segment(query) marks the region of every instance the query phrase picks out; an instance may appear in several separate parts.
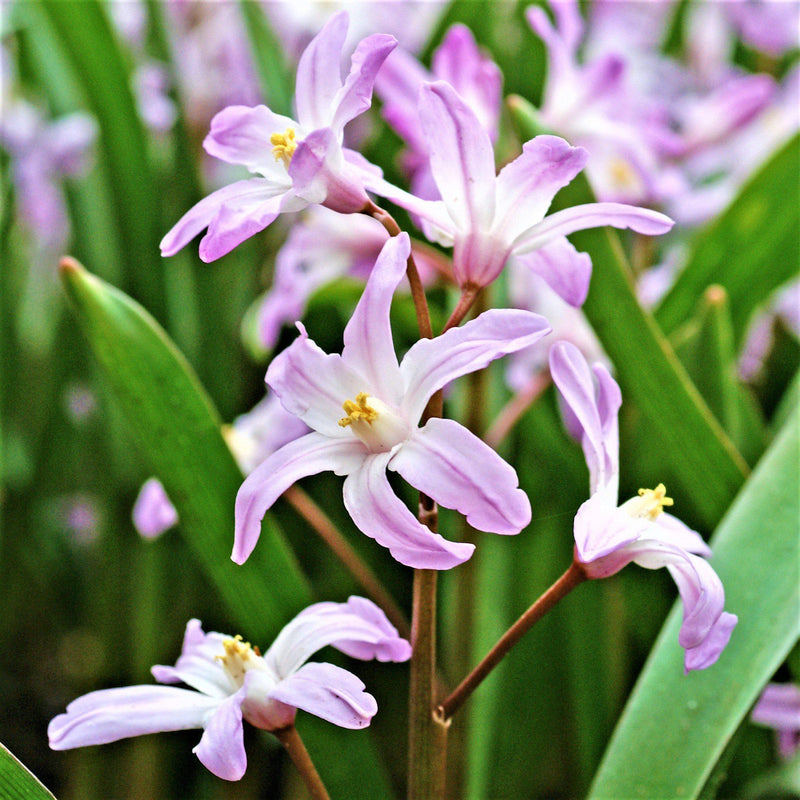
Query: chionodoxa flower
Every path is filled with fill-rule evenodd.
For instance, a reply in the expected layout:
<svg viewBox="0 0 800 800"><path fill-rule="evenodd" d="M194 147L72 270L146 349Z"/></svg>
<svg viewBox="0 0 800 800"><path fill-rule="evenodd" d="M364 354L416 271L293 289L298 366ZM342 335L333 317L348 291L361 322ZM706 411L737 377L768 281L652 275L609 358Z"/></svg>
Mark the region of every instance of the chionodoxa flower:
<svg viewBox="0 0 800 800"><path fill-rule="evenodd" d="M205 731L193 752L214 775L227 780L239 780L247 766L243 740L243 719L261 730L276 731L292 726L298 708L345 728L357 729L369 725L378 705L359 678L341 667L326 663L305 663L312 654L328 644L357 659L401 662L410 658L411 648L373 602L353 595L346 603L321 602L310 606L286 625L264 655L240 637L230 637L216 632L204 633L199 620L191 619L187 625L181 654L174 666L153 666L152 675L161 684L183 683L192 688L143 685L95 691L70 702L65 713L53 718L48 727L50 747L57 750L107 743L148 733L201 728Z"/></svg>
<svg viewBox="0 0 800 800"><path fill-rule="evenodd" d="M287 488L300 478L328 470L347 476L343 488L345 506L359 529L387 548L398 561L413 568L448 569L470 558L473 544L450 542L421 524L394 492L385 474L389 468L442 506L459 510L476 529L502 534L517 534L531 519L529 498L518 488L517 472L476 436L454 420L431 418L420 427L420 420L431 396L456 378L487 366L491 361L535 343L551 330L544 317L524 310L488 310L461 327L450 329L439 337L417 341L398 364L389 319L392 296L405 273L411 242L405 232L385 243L353 315L345 328L343 354L325 354L308 336L299 322L301 336L271 362L265 379L287 410L301 418L312 430L273 453L243 482L236 500L233 561L243 563L257 543L264 514Z"/></svg>
<svg viewBox="0 0 800 800"><path fill-rule="evenodd" d="M617 506L619 478L618 411L622 401L619 387L603 364L595 364L591 370L579 350L571 343L560 341L551 348L550 365L553 379L581 429L582 446L590 473L591 497L581 505L574 522L575 558L589 578L605 578L632 562L651 570L666 566L677 585L684 607L684 617L678 641L685 650L684 670L703 669L715 663L727 643L738 618L723 610L725 598L722 582L704 558L712 553L698 533L664 510L674 504L662 483L654 489L641 489L638 495ZM592 371L597 381L595 390Z"/></svg>

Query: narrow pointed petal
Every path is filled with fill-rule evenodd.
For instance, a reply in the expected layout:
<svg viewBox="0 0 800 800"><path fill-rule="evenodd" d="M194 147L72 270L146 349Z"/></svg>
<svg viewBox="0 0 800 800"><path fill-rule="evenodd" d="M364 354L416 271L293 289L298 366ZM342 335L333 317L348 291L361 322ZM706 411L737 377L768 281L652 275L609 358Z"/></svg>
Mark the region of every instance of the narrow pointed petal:
<svg viewBox="0 0 800 800"><path fill-rule="evenodd" d="M523 254L543 246L557 238L582 230L606 226L622 229L630 229L645 235L660 235L670 230L675 222L660 212L624 204L607 202L585 204L564 209L546 217L543 221L524 232L514 243L513 252L517 254Z"/></svg>
<svg viewBox="0 0 800 800"><path fill-rule="evenodd" d="M589 155L582 147L573 147L563 139L549 135L540 135L524 143L522 154L504 167L497 177L497 197L496 226L502 233L502 240L510 244L543 219L556 193L571 182L584 167Z"/></svg>
<svg viewBox="0 0 800 800"><path fill-rule="evenodd" d="M341 727L352 729L367 727L377 710L377 703L372 695L364 691L365 686L361 680L348 671L334 665L325 663L308 663L291 676L277 685L270 694L271 698L306 711Z"/></svg>
<svg viewBox="0 0 800 800"><path fill-rule="evenodd" d="M56 716L47 727L51 749L62 750L91 745L105 744L125 738L151 733L200 728L209 712L221 702L190 690L173 687L141 685L96 691L80 697L68 705L66 713Z"/></svg>
<svg viewBox="0 0 800 800"><path fill-rule="evenodd" d="M479 530L501 534L518 534L531 520L531 506L526 494L518 488L519 481L515 470L489 447L466 428L452 420L432 418L407 441L403 444L389 464L389 468L396 471L409 483L445 507L455 509L465 515L469 524Z"/></svg>
<svg viewBox="0 0 800 800"><path fill-rule="evenodd" d="M592 269L591 257L586 253L580 252L564 237L560 237L541 248L515 257L538 275L566 302L575 307L582 306L588 293Z"/></svg>
<svg viewBox="0 0 800 800"><path fill-rule="evenodd" d="M457 227L462 230L490 230L495 214L495 171L493 147L488 135L474 114L448 83L436 82L423 86L420 92L419 106L421 123L428 142L432 173L443 200Z"/></svg>
<svg viewBox="0 0 800 800"><path fill-rule="evenodd" d="M550 368L553 379L563 398L577 419L583 431L582 444L590 475L591 493L595 494L601 487L613 484L613 500L616 505L616 483L619 470L618 459L618 435L617 416L621 401L621 393L618 386L604 367L596 365L594 374L598 377L598 390L595 389L593 374L579 349L569 342L559 341L554 344L550 351ZM602 416L600 404L602 396Z"/></svg>
<svg viewBox="0 0 800 800"><path fill-rule="evenodd" d="M708 558L712 555L711 549L697 532L693 530L676 517L664 511L657 517L653 530L650 535L668 542L677 546L688 552Z"/></svg>
<svg viewBox="0 0 800 800"><path fill-rule="evenodd" d="M299 126L290 118L274 113L264 105L254 107L240 106L229 106L215 115L211 122L210 131L203 143L203 147L209 155L232 164L240 164L246 167L252 172L257 172L270 177L277 181L285 180L285 166L274 158L270 141L271 135L277 133L283 134L288 128L295 129Z"/></svg>
<svg viewBox="0 0 800 800"><path fill-rule="evenodd" d="M377 657L381 660L403 661L410 657L410 647L406 641L400 638L395 629L375 604L363 598L351 597L347 603L324 602L312 605L299 614L282 629L264 657L280 679L287 677L300 668L310 657L324 646L331 645L359 658L368 659Z"/></svg>
<svg viewBox="0 0 800 800"><path fill-rule="evenodd" d="M738 622L738 617L734 614L723 612L718 619L703 641L696 647L686 648L684 663L684 667L686 674L690 671L704 669L716 663L729 641L733 631Z"/></svg>
<svg viewBox="0 0 800 800"><path fill-rule="evenodd" d="M357 469L365 457L364 445L354 437L348 440L335 439L313 432L286 445L264 461L259 467L246 478L238 492L235 505L235 533L232 559L238 564L244 563L256 545L261 531L261 522L266 512L283 492L300 478L328 470L340 475L350 473Z"/></svg>
<svg viewBox="0 0 800 800"><path fill-rule="evenodd" d="M242 705L245 694L243 689L222 702L208 721L200 741L193 751L206 768L219 778L232 781L241 779L246 769L246 757L243 738Z"/></svg>
<svg viewBox="0 0 800 800"><path fill-rule="evenodd" d="M352 400L360 392L376 395L375 388L371 386L368 377L357 372L348 365L339 354L326 354L308 336L302 324L297 323L301 335L272 361L266 373L266 383L277 394L286 410L298 417L311 428L330 438L348 440L353 438L350 432L338 425L338 420L344 416L343 403L348 399Z"/></svg>
<svg viewBox="0 0 800 800"><path fill-rule="evenodd" d="M410 240L405 232L398 236L390 238L384 245L376 261L359 302L344 332L343 361L360 373L368 377L375 389L376 395L388 402L398 405L402 395L402 380L393 342L389 316L393 294L405 274L408 257L410 253Z"/></svg>
<svg viewBox="0 0 800 800"><path fill-rule="evenodd" d="M255 209L287 191L289 187L288 178L285 186L276 186L261 178L253 178L233 183L207 196L188 211L163 238L160 244L162 256L170 256L175 254L212 223L224 205L231 204L237 208L250 210Z"/></svg>
<svg viewBox="0 0 800 800"><path fill-rule="evenodd" d="M394 558L407 566L428 569L449 569L467 560L475 549L473 544L450 542L422 525L394 493L386 477L386 467L393 453L389 452L369 456L358 470L348 475L344 485L344 503L354 522L361 531L389 549Z"/></svg>
<svg viewBox="0 0 800 800"><path fill-rule="evenodd" d="M515 309L492 309L460 327L451 329L433 339L421 339L409 349L400 366L406 389L404 407L409 420L418 420L433 393L455 379L485 367L492 361L504 355L518 351L537 342L551 330L545 318L534 313Z"/></svg>
<svg viewBox="0 0 800 800"><path fill-rule="evenodd" d="M341 58L348 27L348 14L344 11L340 11L331 17L325 25L309 44L299 60L296 78L295 99L298 120L305 128L312 130L329 126L332 118L334 98L342 86L341 73Z"/></svg>
<svg viewBox="0 0 800 800"><path fill-rule="evenodd" d="M336 135L340 137L345 124L370 108L372 101L373 85L378 72L387 57L397 45L397 40L392 36L384 34L375 34L364 39L359 43L352 56L352 63L350 72L332 104L333 117L330 126Z"/></svg>

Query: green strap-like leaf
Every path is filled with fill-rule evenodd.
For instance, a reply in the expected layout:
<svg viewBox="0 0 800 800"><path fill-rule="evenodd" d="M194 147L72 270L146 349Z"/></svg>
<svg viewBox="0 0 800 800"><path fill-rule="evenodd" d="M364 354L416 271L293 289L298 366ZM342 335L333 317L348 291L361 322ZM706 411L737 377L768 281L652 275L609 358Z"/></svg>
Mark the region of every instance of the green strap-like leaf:
<svg viewBox="0 0 800 800"><path fill-rule="evenodd" d="M219 416L183 357L150 316L127 296L83 270L75 261L65 260L62 275L82 328L99 364L102 375L154 474L162 481L180 516L180 529L245 636L255 641L269 642L285 623L311 599L310 591L287 545L271 519L265 520L259 544L246 564L238 567L231 562L234 499L243 478L222 436Z"/></svg>
<svg viewBox="0 0 800 800"><path fill-rule="evenodd" d="M726 609L738 615L739 623L718 662L705 670L684 675L678 633L681 622L681 607L674 607L632 695L603 760L590 796L593 800L627 798L696 798L734 731L800 635L800 541L798 534L800 507L798 446L800 422L795 414L771 446L720 525L712 543L712 563L726 589Z"/></svg>
<svg viewBox="0 0 800 800"><path fill-rule="evenodd" d="M0 744L0 795L6 800L55 800L54 796L4 745Z"/></svg>
<svg viewBox="0 0 800 800"><path fill-rule="evenodd" d="M729 295L736 341L740 340L753 311L773 290L797 274L800 263L800 205L797 201L797 177L800 172L800 133L791 139L747 184L726 211L698 236L687 264L657 310L655 316L664 331L671 334L690 314L700 296L710 284L721 284Z"/></svg>

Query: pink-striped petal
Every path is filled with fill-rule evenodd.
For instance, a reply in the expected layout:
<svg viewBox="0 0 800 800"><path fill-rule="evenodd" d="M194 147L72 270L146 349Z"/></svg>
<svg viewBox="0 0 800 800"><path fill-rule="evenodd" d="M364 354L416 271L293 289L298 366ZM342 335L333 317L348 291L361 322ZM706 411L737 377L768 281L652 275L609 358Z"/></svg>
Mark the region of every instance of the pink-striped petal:
<svg viewBox="0 0 800 800"><path fill-rule="evenodd" d="M235 505L235 529L232 559L238 564L244 563L256 545L261 531L261 522L266 512L283 492L302 477L329 470L339 475L348 474L356 470L366 457L363 443L353 437L348 440L336 439L312 432L286 445L269 457L253 472L244 481L238 492Z"/></svg>
<svg viewBox="0 0 800 800"><path fill-rule="evenodd" d="M402 395L402 380L393 342L389 318L392 296L405 274L407 260L410 253L410 240L405 232L398 236L390 238L384 245L376 261L359 302L344 332L344 346L341 359L356 371L368 378L378 397L394 405L399 405Z"/></svg>
<svg viewBox="0 0 800 800"><path fill-rule="evenodd" d="M402 639L380 609L372 602L363 598L351 597L347 603L322 602L312 605L299 614L282 629L264 657L279 678L286 678L301 667L310 657L324 646L331 645L358 658L367 659L377 658L382 661L404 661L410 657L410 645Z"/></svg>
<svg viewBox="0 0 800 800"><path fill-rule="evenodd" d="M566 302L575 307L582 306L588 293L592 268L591 257L586 253L580 252L564 237L560 237L541 248L515 257L538 275Z"/></svg>
<svg viewBox="0 0 800 800"><path fill-rule="evenodd" d="M403 407L407 418L413 422L419 419L430 397L438 390L454 379L483 368L499 357L520 350L537 342L551 330L545 318L534 313L516 309L492 309L460 327L451 329L433 339L421 339L410 348L400 365L406 390Z"/></svg>
<svg viewBox="0 0 800 800"><path fill-rule="evenodd" d="M660 235L670 230L674 223L670 218L659 212L626 204L606 202L583 204L555 212L521 234L513 244L513 254L523 254L544 246L557 238L582 230L606 226L622 229L630 229L645 235Z"/></svg>
<svg viewBox="0 0 800 800"><path fill-rule="evenodd" d="M372 695L364 691L365 687L362 681L350 672L334 665L325 663L309 663L274 688L270 694L271 698L306 711L341 727L352 729L367 727L377 710L377 703Z"/></svg>
<svg viewBox="0 0 800 800"><path fill-rule="evenodd" d="M435 569L449 569L467 560L475 549L473 544L450 542L422 525L395 494L388 481L386 474L387 465L392 456L391 452L369 455L360 468L348 476L344 484L344 503L356 525L361 531L389 549L393 557L401 563L414 568Z"/></svg>
<svg viewBox="0 0 800 800"><path fill-rule="evenodd" d="M433 418L421 429L416 429L412 437L403 444L389 464L389 468L397 472L409 483L445 507L455 509L466 516L468 523L476 529L501 534L518 534L531 520L531 506L526 494L518 488L519 481L515 470L483 442L467 429L453 420Z"/></svg>
<svg viewBox="0 0 800 800"><path fill-rule="evenodd" d="M200 741L193 751L206 768L219 778L232 781L241 779L246 769L246 756L243 737L242 704L246 692L241 688L237 693L222 702L207 722Z"/></svg>
<svg viewBox="0 0 800 800"><path fill-rule="evenodd" d="M419 107L421 123L428 142L431 168L444 203L457 228L463 231L490 229L495 215L495 172L493 148L488 135L472 111L449 84L442 81L424 85L420 92Z"/></svg>
<svg viewBox="0 0 800 800"><path fill-rule="evenodd" d="M309 44L299 60L296 77L295 100L298 119L303 127L312 130L329 126L332 119L334 97L342 86L341 73L341 57L348 27L348 14L343 10L332 15L325 25Z"/></svg>
<svg viewBox="0 0 800 800"><path fill-rule="evenodd" d="M68 705L66 713L56 716L48 726L50 748L58 750L109 743L122 739L151 733L200 728L209 713L219 705L219 699L207 697L195 691L165 686L138 685L129 687L96 691L80 697Z"/></svg>

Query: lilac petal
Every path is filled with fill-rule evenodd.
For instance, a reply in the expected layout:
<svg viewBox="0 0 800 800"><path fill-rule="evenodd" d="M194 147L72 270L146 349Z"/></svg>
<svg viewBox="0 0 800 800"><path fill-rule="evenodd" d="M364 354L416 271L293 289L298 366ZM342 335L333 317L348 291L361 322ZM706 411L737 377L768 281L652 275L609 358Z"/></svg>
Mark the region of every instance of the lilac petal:
<svg viewBox="0 0 800 800"><path fill-rule="evenodd" d="M285 181L285 169L282 163L274 158L270 141L271 134L283 133L289 128L298 128L297 123L290 118L274 113L264 105L254 107L240 106L230 106L217 113L212 120L210 130L203 143L204 148L208 154L229 163L243 165L253 172L261 173L277 181Z"/></svg>
<svg viewBox="0 0 800 800"><path fill-rule="evenodd" d="M369 203L362 179L361 170L345 161L343 152L331 129L325 128L309 134L299 145L292 158L288 171L293 183L294 192L309 204L318 203L341 213L358 213Z"/></svg>
<svg viewBox="0 0 800 800"><path fill-rule="evenodd" d="M377 396L394 405L398 405L402 397L402 380L393 342L389 318L390 307L394 292L405 274L407 261L410 253L410 239L405 232L385 242L371 273L364 291L354 312L344 331L344 347L341 359L356 371L368 378L374 387Z"/></svg>
<svg viewBox="0 0 800 800"><path fill-rule="evenodd" d="M402 360L400 367L406 389L404 408L408 420L418 420L432 394L454 379L483 368L499 357L522 349L537 342L551 330L545 318L534 313L516 309L493 309L457 328L453 328L433 339L422 339L413 345Z"/></svg>
<svg viewBox="0 0 800 800"><path fill-rule="evenodd" d="M334 471L337 475L348 474L358 469L365 456L364 445L354 437L348 440L335 439L313 432L287 444L268 458L246 478L238 492L235 505L235 539L231 558L237 563L244 563L256 545L261 531L261 522L266 512L283 492L300 478L327 470Z"/></svg>
<svg viewBox="0 0 800 800"><path fill-rule="evenodd" d="M420 92L419 108L421 123L429 145L431 169L443 200L457 227L462 231L490 229L495 213L495 172L493 148L488 135L473 112L448 83L436 82L423 86Z"/></svg>
<svg viewBox="0 0 800 800"><path fill-rule="evenodd" d="M431 418L422 429L416 429L412 437L403 444L389 464L389 468L396 471L409 483L445 507L455 509L466 516L468 523L476 529L501 534L517 534L530 522L531 510L527 495L518 488L519 481L515 470L487 445L455 420Z"/></svg>
<svg viewBox="0 0 800 800"><path fill-rule="evenodd" d="M376 34L363 39L358 45L352 56L351 70L342 87L334 99L332 109L333 116L330 126L337 136L341 136L344 125L370 108L372 100L373 85L377 74L387 57L397 45L397 40L392 36L384 34Z"/></svg>
<svg viewBox="0 0 800 800"><path fill-rule="evenodd" d="M700 645L685 650L684 668L686 673L692 670L704 669L716 663L721 653L727 645L733 630L738 622L738 617L727 612L723 612Z"/></svg>
<svg viewBox="0 0 800 800"><path fill-rule="evenodd" d="M275 687L270 694L271 698L306 711L341 727L352 729L367 727L377 710L377 703L372 695L364 691L365 686L361 680L348 671L334 665L325 663L309 663Z"/></svg>
<svg viewBox="0 0 800 800"><path fill-rule="evenodd" d="M47 727L51 749L58 750L109 743L125 738L151 733L200 728L209 712L219 704L219 700L207 697L194 691L174 687L140 685L96 691L80 697L68 705L66 713L56 716Z"/></svg>
<svg viewBox="0 0 800 800"><path fill-rule="evenodd" d="M199 620L193 618L186 625L181 654L174 666L155 665L151 669L151 674L159 683L185 683L200 692L211 697L224 698L236 691L236 686L228 672L224 669L218 657L224 653L223 642L227 637L215 632L204 633Z"/></svg>
<svg viewBox="0 0 800 800"><path fill-rule="evenodd" d="M595 374L602 379L598 382L601 389L596 393L592 372L579 349L568 341L559 341L554 344L550 351L550 368L553 379L562 396L583 429L582 445L590 475L590 483L592 495L604 486L613 485L614 502L616 503L616 485L618 473L618 440L617 415L621 402L621 393L617 384L602 365L596 365ZM603 415L598 402L598 393L603 397Z"/></svg>
<svg viewBox="0 0 800 800"><path fill-rule="evenodd" d="M660 514L655 521L655 526L650 535L677 546L688 552L708 558L712 555L710 548L698 533L690 528L680 520L671 514L665 512Z"/></svg>
<svg viewBox="0 0 800 800"><path fill-rule="evenodd" d="M586 253L580 252L564 237L560 237L541 248L517 257L519 261L523 263L546 282L548 286L566 302L575 307L582 306L588 293L592 268L591 257Z"/></svg>
<svg viewBox="0 0 800 800"><path fill-rule="evenodd" d="M327 602L314 604L299 614L282 629L264 657L269 666L273 668L277 676L282 679L297 671L310 657L324 646L331 645L351 654L367 659L378 657L381 661L394 660L403 661L410 657L410 645L399 637L396 630L377 606L363 598L351 597L348 603L335 603Z"/></svg>
<svg viewBox="0 0 800 800"><path fill-rule="evenodd" d="M154 539L178 523L178 515L176 510L169 499L163 486L157 478L151 478L143 484L135 502L132 513L133 523L140 535L147 539Z"/></svg>
<svg viewBox="0 0 800 800"><path fill-rule="evenodd" d="M669 217L656 211L620 203L605 202L584 204L565 209L548 216L541 222L525 231L513 244L515 254L524 254L547 244L556 238L568 235L577 231L604 226L609 226L622 229L628 228L644 235L658 235L669 231L674 223Z"/></svg>
<svg viewBox="0 0 800 800"><path fill-rule="evenodd" d="M751 719L754 723L780 730L800 731L800 687L793 683L770 683L765 688L751 714Z"/></svg>
<svg viewBox="0 0 800 800"><path fill-rule="evenodd" d="M651 524L649 520L631 517L627 512L616 507L615 500L604 490L594 494L580 506L574 520L574 534L577 557L582 564L587 565L587 573L592 578L603 578L612 575L635 559L637 552L630 549L647 530Z"/></svg>
<svg viewBox="0 0 800 800"><path fill-rule="evenodd" d="M299 60L296 77L295 100L298 120L306 129L313 130L329 126L332 119L334 98L342 86L341 73L341 57L349 22L347 13L343 10L331 16L325 25L309 44Z"/></svg>
<svg viewBox="0 0 800 800"><path fill-rule="evenodd" d="M389 56L382 65L375 82L375 89L382 100L381 115L403 140L407 147L418 153L427 155L427 143L420 126L417 102L421 85L431 79L430 75L410 53L398 47Z"/></svg>
<svg viewBox="0 0 800 800"><path fill-rule="evenodd" d="M428 569L449 569L467 560L475 549L473 544L450 542L422 525L394 493L386 476L387 465L392 456L391 452L369 455L359 469L348 476L344 484L344 503L355 524L361 531L389 549L394 558L407 566Z"/></svg>
<svg viewBox="0 0 800 800"><path fill-rule="evenodd" d="M188 211L163 238L160 244L162 256L171 256L179 251L204 229L208 227L225 204L232 203L241 208L255 208L283 193L290 187L287 179L286 186L276 186L262 178L253 178L233 183L207 196Z"/></svg>
<svg viewBox="0 0 800 800"><path fill-rule="evenodd" d="M497 178L497 201L496 226L502 233L503 241L510 243L514 242L542 220L557 192L572 181L584 167L589 155L582 147L573 147L563 139L548 135L540 135L523 144L523 153L503 168Z"/></svg>
<svg viewBox="0 0 800 800"><path fill-rule="evenodd" d="M285 409L301 419L311 428L328 437L349 440L353 439L351 433L337 424L344 415L343 402L354 399L361 392L374 395L378 394L365 376L352 369L339 354L326 354L308 337L304 327L298 323L301 335L272 361L266 373L266 383L279 397Z"/></svg>
<svg viewBox="0 0 800 800"><path fill-rule="evenodd" d="M292 191L282 191L269 197L236 197L235 202L229 201L224 203L209 224L207 235L200 241L199 252L201 260L208 263L225 255L247 239L263 230L281 213L298 211L306 207L306 201L294 195ZM262 184L268 183L266 179L261 179Z"/></svg>
<svg viewBox="0 0 800 800"><path fill-rule="evenodd" d="M206 723L205 730L200 741L193 751L206 768L219 778L232 781L241 779L246 769L246 757L243 738L242 705L245 695L244 689L240 689L237 693L224 701Z"/></svg>

